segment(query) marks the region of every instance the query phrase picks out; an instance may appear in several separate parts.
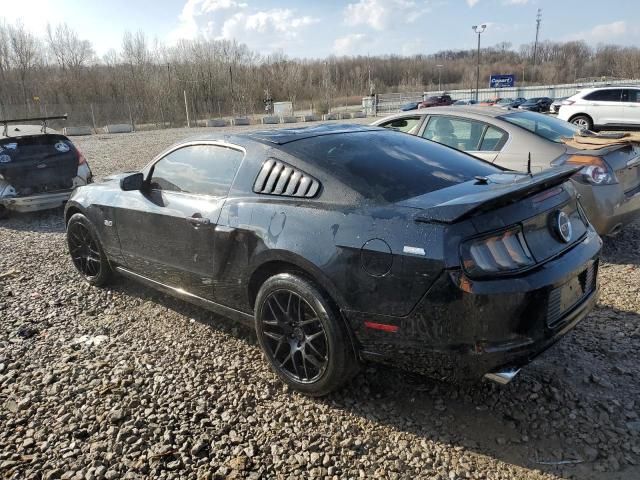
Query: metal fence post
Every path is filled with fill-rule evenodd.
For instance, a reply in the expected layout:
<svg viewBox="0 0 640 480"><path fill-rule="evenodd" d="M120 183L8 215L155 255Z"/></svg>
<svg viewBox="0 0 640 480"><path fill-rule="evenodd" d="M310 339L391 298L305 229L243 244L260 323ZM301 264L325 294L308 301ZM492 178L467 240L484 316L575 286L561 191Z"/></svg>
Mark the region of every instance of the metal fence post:
<svg viewBox="0 0 640 480"><path fill-rule="evenodd" d="M190 128L190 124L189 111L187 97L186 90L183 91L184 95L184 99L186 115L187 123L187 127Z"/></svg>

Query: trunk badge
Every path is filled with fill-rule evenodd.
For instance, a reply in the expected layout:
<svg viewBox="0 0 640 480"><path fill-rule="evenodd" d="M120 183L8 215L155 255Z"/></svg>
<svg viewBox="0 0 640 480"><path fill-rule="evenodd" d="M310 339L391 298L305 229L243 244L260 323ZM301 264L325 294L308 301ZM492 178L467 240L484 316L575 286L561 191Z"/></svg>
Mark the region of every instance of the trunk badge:
<svg viewBox="0 0 640 480"><path fill-rule="evenodd" d="M37 168L40 169L46 168L48 166L44 163L41 163L37 165Z"/></svg>
<svg viewBox="0 0 640 480"><path fill-rule="evenodd" d="M556 223L555 228L556 232L562 241L566 243L570 243L572 236L572 225L569 217L564 211L559 211L556 215Z"/></svg>
<svg viewBox="0 0 640 480"><path fill-rule="evenodd" d="M69 145L62 141L59 141L54 145L55 149L59 152L64 153L68 152L70 149Z"/></svg>
<svg viewBox="0 0 640 480"><path fill-rule="evenodd" d="M113 224L112 220L104 220L104 225L108 227L111 227Z"/></svg>

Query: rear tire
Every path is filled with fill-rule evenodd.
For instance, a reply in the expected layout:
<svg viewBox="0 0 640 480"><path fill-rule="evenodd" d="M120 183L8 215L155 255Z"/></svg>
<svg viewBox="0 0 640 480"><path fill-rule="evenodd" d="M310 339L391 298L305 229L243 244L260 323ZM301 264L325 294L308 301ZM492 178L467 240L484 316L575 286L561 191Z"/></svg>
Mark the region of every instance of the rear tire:
<svg viewBox="0 0 640 480"><path fill-rule="evenodd" d="M577 115L573 117L572 117L570 121L573 124L577 126L582 129L592 130L593 128L593 123L590 117L586 115Z"/></svg>
<svg viewBox="0 0 640 480"><path fill-rule="evenodd" d="M67 224L67 232L66 237L70 255L74 265L85 281L94 286L102 286L108 283L113 273L107 257L101 245L96 231L93 225L83 213L77 213L72 215Z"/></svg>
<svg viewBox="0 0 640 480"><path fill-rule="evenodd" d="M287 273L282 273L271 277L264 282L257 295L255 307L256 332L261 347L272 367L281 380L295 390L311 396L320 396L325 395L341 387L353 378L359 369L359 363L351 344L346 325L328 297L315 285L303 277Z"/></svg>
<svg viewBox="0 0 640 480"><path fill-rule="evenodd" d="M3 220L8 218L9 216L9 211L4 205L0 205L0 220Z"/></svg>

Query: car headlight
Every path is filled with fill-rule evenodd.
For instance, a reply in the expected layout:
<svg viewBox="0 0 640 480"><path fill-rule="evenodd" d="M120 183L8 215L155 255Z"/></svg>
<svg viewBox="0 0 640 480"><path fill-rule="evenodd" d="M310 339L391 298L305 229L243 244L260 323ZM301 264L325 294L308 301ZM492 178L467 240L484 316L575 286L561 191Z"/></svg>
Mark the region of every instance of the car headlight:
<svg viewBox="0 0 640 480"><path fill-rule="evenodd" d="M615 176L608 165L599 157L588 155L572 155L567 159L566 163L572 165L579 165L584 167L572 177L579 182L594 185L604 185L617 183L617 180Z"/></svg>
<svg viewBox="0 0 640 480"><path fill-rule="evenodd" d="M460 250L463 269L471 276L476 276L517 271L535 264L535 261L526 243L520 227L516 227L493 235L473 239L462 243Z"/></svg>

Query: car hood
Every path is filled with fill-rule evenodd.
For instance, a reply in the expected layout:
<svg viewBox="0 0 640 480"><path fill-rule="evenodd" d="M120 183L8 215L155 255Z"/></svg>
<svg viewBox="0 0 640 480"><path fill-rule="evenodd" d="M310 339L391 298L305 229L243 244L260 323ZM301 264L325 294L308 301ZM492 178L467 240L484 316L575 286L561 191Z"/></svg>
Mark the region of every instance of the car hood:
<svg viewBox="0 0 640 480"><path fill-rule="evenodd" d="M399 205L422 209L415 217L416 221L447 223L454 223L476 212L494 209L507 204L513 203L536 192L544 190L564 182L578 171L581 167L563 166L563 167L547 170L537 174L509 173L500 173L478 178L473 180L405 200Z"/></svg>

